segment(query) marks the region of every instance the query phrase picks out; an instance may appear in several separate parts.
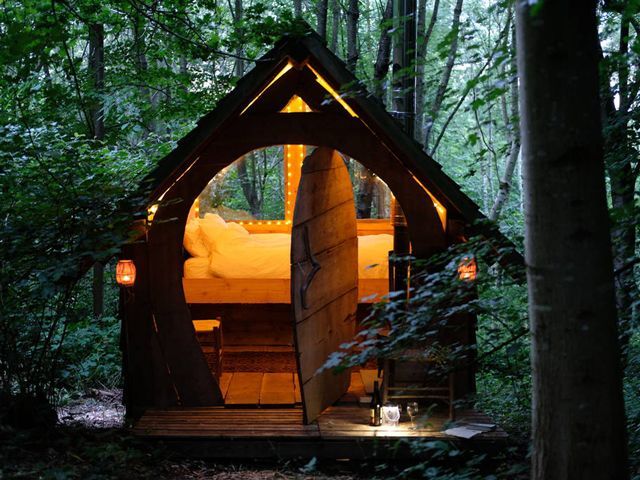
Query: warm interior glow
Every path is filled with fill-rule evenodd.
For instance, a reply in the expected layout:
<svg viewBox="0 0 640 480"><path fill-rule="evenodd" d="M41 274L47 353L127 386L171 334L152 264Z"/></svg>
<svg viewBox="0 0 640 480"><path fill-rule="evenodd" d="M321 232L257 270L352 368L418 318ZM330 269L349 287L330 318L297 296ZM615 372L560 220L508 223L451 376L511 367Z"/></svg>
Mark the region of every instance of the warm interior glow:
<svg viewBox="0 0 640 480"><path fill-rule="evenodd" d="M425 186L420 181L417 177L413 176L413 178L429 196L431 199L439 217L444 231L446 231L447 225L447 210Z"/></svg>
<svg viewBox="0 0 640 480"><path fill-rule="evenodd" d="M303 145L284 145L284 176L286 197L285 200L285 224L288 225L292 222L296 198L301 176L301 169L306 153L306 147ZM303 99L294 94L281 113L296 113L311 112L310 107L305 103Z"/></svg>
<svg viewBox="0 0 640 480"><path fill-rule="evenodd" d="M319 85L321 85L353 118L358 118L358 116L350 106L330 84L310 65L306 63L306 65L314 74ZM247 105L241 112L240 115L244 114L265 92L293 67L293 63L289 62ZM302 111L311 111L310 109L308 110L299 110ZM292 112L297 110L291 110Z"/></svg>
<svg viewBox="0 0 640 480"><path fill-rule="evenodd" d="M159 204L164 198L174 185L176 185L198 161L201 157L196 157L182 173L157 199L157 202L149 206L147 210L148 213L147 218L148 223L151 224L159 207Z"/></svg>
<svg viewBox="0 0 640 480"><path fill-rule="evenodd" d="M316 81L354 118L358 118L358 116L343 98L339 94L314 68L307 64L307 67L313 72L316 77Z"/></svg>
<svg viewBox="0 0 640 480"><path fill-rule="evenodd" d="M477 263L474 257L464 257L460 263L458 267L458 275L460 280L467 281L474 281L477 277Z"/></svg>
<svg viewBox="0 0 640 480"><path fill-rule="evenodd" d="M133 261L128 259L123 259L118 261L116 268L116 281L120 286L127 287L133 286L135 282L136 276L136 270L135 265Z"/></svg>
<svg viewBox="0 0 640 480"><path fill-rule="evenodd" d="M311 112L312 110L305 101L300 97L296 95L293 95L285 107L281 111L280 113L290 113Z"/></svg>
<svg viewBox="0 0 640 480"><path fill-rule="evenodd" d="M153 220L156 213L158 209L159 205L157 203L152 205L148 208L147 222L152 223Z"/></svg>
<svg viewBox="0 0 640 480"><path fill-rule="evenodd" d="M240 115L244 114L265 92L285 74L293 67L293 63L289 62L283 68L256 96L241 112Z"/></svg>

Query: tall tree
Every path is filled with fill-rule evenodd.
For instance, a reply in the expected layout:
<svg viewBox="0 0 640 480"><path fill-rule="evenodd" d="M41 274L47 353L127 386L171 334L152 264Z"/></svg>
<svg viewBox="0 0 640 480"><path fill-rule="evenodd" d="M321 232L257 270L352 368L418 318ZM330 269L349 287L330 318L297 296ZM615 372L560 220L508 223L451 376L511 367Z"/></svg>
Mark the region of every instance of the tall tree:
<svg viewBox="0 0 640 480"><path fill-rule="evenodd" d="M234 22L236 26L235 28L237 37L236 55L234 59L234 74L238 80L243 76L245 67L243 53L244 34L242 26L242 23L244 19L244 9L242 0L234 0L234 9L232 13Z"/></svg>
<svg viewBox="0 0 640 480"><path fill-rule="evenodd" d="M463 4L463 0L457 0L454 8L451 27L449 35L449 49L446 62L439 81L435 95L428 111L428 116L425 127L425 135L424 146L428 147L434 124L438 116L444 100L458 52L459 36Z"/></svg>
<svg viewBox="0 0 640 480"><path fill-rule="evenodd" d="M360 14L358 0L348 0L348 5L346 17L347 17L347 23L346 27L347 31L347 67L355 74L359 55L358 46L358 22Z"/></svg>
<svg viewBox="0 0 640 480"><path fill-rule="evenodd" d="M503 174L499 184L499 189L488 217L495 222L498 219L511 191L512 182L520 151L519 110L517 79L517 63L515 49L515 25L511 25L512 40L509 52L510 57L508 79L510 85L509 92L502 95L501 100L501 110L507 139L508 149L508 155ZM511 11L508 18L510 21L511 15Z"/></svg>
<svg viewBox="0 0 640 480"><path fill-rule="evenodd" d="M627 349L632 329L637 320L637 314L634 310L633 304L638 295L638 286L634 277L633 265L636 261L636 231L635 218L637 210L634 193L639 171L633 164L639 155L631 139L630 127L640 88L637 65L635 75L630 75L630 65L631 54L629 46L630 28L633 17L631 13L632 4L621 5L616 2L607 2L608 9L620 15L618 38L618 50L613 56L609 69L600 49L601 58L605 67L601 69L603 76L601 83L601 95L602 113L604 122L606 162L610 180L610 193L614 216L612 234L614 253L614 266L616 273L616 300L618 311L622 352L626 363ZM611 87L616 84L617 78L617 92ZM616 92L619 102L615 102ZM635 76L635 82L629 80Z"/></svg>
<svg viewBox="0 0 640 480"><path fill-rule="evenodd" d="M102 142L105 137L104 112L104 102L103 98L104 92L105 71L104 58L104 26L100 23L89 23L89 50L88 67L92 81L93 93L93 100L90 107L90 114L92 129L92 135L95 140ZM96 262L93 267L93 283L92 287L93 305L93 312L95 317L102 316L104 309L104 265L100 262Z"/></svg>
<svg viewBox="0 0 640 480"><path fill-rule="evenodd" d="M327 35L327 28L328 6L328 0L318 0L316 8L316 30L319 35L326 41Z"/></svg>
<svg viewBox="0 0 640 480"><path fill-rule="evenodd" d="M600 116L596 11L596 0L554 0L541 3L517 2L518 67L521 85L521 121L525 210L525 243L532 341L533 409L533 433L532 478L537 479L623 479L628 478L620 361L618 347L611 247L604 177L603 146Z"/></svg>
<svg viewBox="0 0 640 480"><path fill-rule="evenodd" d="M390 33L392 26L390 23L393 15L393 0L387 0L386 5L381 17L380 24L380 34L376 59L374 67L374 78L373 91L376 97L382 101L385 101L384 81L388 73L390 63L391 47L391 37Z"/></svg>
<svg viewBox="0 0 640 480"><path fill-rule="evenodd" d="M332 22L330 48L332 52L337 53L338 49L338 35L339 37L341 10L339 0L331 0Z"/></svg>
<svg viewBox="0 0 640 480"><path fill-rule="evenodd" d="M425 68L428 46L438 17L440 0L434 0L428 27L426 23L426 0L419 0L418 7L417 41L416 52L416 110L415 129L416 137L421 139L423 134L424 105L425 101Z"/></svg>

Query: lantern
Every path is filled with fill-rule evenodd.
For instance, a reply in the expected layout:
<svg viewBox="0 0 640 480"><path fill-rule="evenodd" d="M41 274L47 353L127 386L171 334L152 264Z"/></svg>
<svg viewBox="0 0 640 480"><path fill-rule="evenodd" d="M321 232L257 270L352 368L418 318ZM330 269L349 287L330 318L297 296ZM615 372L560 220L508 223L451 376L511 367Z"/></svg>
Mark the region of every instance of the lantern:
<svg viewBox="0 0 640 480"><path fill-rule="evenodd" d="M477 263L474 257L464 257L460 263L458 267L458 275L460 280L465 281L472 281L476 279L477 275Z"/></svg>
<svg viewBox="0 0 640 480"><path fill-rule="evenodd" d="M130 287L134 285L136 276L136 270L134 262L131 260L126 259L122 260L119 260L116 267L116 281L120 286L125 287Z"/></svg>

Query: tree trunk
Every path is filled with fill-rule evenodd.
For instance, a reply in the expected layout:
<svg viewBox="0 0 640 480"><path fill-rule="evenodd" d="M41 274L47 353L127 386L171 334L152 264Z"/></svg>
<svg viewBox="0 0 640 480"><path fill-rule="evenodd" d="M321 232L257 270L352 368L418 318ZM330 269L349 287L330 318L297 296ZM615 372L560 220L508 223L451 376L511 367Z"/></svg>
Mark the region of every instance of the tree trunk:
<svg viewBox="0 0 640 480"><path fill-rule="evenodd" d="M460 29L460 19L462 11L463 0L456 0L456 4L454 9L451 30L451 43L449 49L448 57L437 88L435 96L428 112L428 116L425 127L425 139L424 143L425 149L428 149L430 137L432 132L434 123L437 118L444 100L457 54L459 33Z"/></svg>
<svg viewBox="0 0 640 480"><path fill-rule="evenodd" d="M144 19L137 13L135 13L132 20L133 24L133 50L135 67L140 78L140 85L139 90L141 99L148 100L153 110L158 104L157 92L151 93L150 89L145 85L146 81L146 75L148 74L149 66L145 51L144 27L145 23ZM158 132L158 126L156 120L152 118L149 122L145 125L148 131L144 131L141 136L147 139L149 132Z"/></svg>
<svg viewBox="0 0 640 480"><path fill-rule="evenodd" d="M382 14L380 25L381 30L376 60L374 67L374 80L373 91L375 96L379 99L384 102L385 96L384 80L388 73L390 61L391 49L391 39L390 32L392 27L389 23L393 14L393 0L387 0L385 8Z"/></svg>
<svg viewBox="0 0 640 480"><path fill-rule="evenodd" d="M429 23L425 32L426 18L426 0L420 0L419 5L419 19L417 29L416 64L416 112L415 127L416 137L421 139L423 134L423 128L425 96L424 94L425 88L425 68L428 46L430 40L437 20L439 9L440 0L434 0L433 6Z"/></svg>
<svg viewBox="0 0 640 480"><path fill-rule="evenodd" d="M295 17L299 18L302 17L302 0L294 0L294 13Z"/></svg>
<svg viewBox="0 0 640 480"><path fill-rule="evenodd" d="M337 54L338 48L338 39L340 24L340 17L341 15L340 4L338 0L331 0L332 20L332 27L330 49L334 54Z"/></svg>
<svg viewBox="0 0 640 480"><path fill-rule="evenodd" d="M373 195L374 197L375 178L368 169L358 163L359 185L356 203L357 218L371 218Z"/></svg>
<svg viewBox="0 0 640 480"><path fill-rule="evenodd" d="M92 82L93 91L90 116L93 129L93 138L98 141L103 141L105 137L104 112L104 104L103 100L104 90L105 71L104 64L104 28L102 24L93 23L89 25L89 50L88 67ZM93 305L93 313L95 317L101 317L104 312L104 267L102 263L96 262L93 267L92 295Z"/></svg>
<svg viewBox="0 0 640 480"><path fill-rule="evenodd" d="M512 28L512 43L510 51L511 58L509 75L510 89L510 111L507 110L507 105L506 94L502 96L501 102L502 112L507 134L507 140L510 146L508 159L506 164L504 173L500 181L498 193L496 197L489 215L490 220L497 221L503 208L509 197L513 176L517 163L520 152L520 135L518 123L519 113L517 82L517 64L515 48L515 25Z"/></svg>
<svg viewBox="0 0 640 480"><path fill-rule="evenodd" d="M557 0L538 5L528 2L517 2L518 69L520 73L525 207L525 250L529 291L529 309L532 335L533 425L532 479L536 480L563 479L628 479L621 373L617 334L609 223L605 191L602 134L599 111L596 0Z"/></svg>
<svg viewBox="0 0 640 480"><path fill-rule="evenodd" d="M321 38L326 41L327 37L327 27L328 5L328 0L318 0L317 7L317 24L316 29Z"/></svg>
<svg viewBox="0 0 640 480"><path fill-rule="evenodd" d="M258 186L255 159L253 154L248 154L241 160L237 162L237 171L243 193L248 204L251 214L258 219L261 212L262 202Z"/></svg>
<svg viewBox="0 0 640 480"><path fill-rule="evenodd" d="M413 138L415 110L415 70L416 48L416 0L398 0L395 7L394 16L396 23L393 27L400 33L395 36L396 41L393 54L393 110L395 115L402 123L407 134Z"/></svg>
<svg viewBox="0 0 640 480"><path fill-rule="evenodd" d="M610 181L610 191L614 213L612 235L615 271L619 272L615 279L616 283L616 299L623 364L626 364L628 344L636 320L633 307L634 301L638 294L638 289L633 269L628 267L635 257L636 237L634 187L638 176L631 163L637 158L637 153L631 145L629 128L630 106L633 102L629 97L629 67L628 63L629 45L629 19L624 13L620 23L619 42L619 61L617 70L619 89L619 107L616 111L613 94L609 86L615 82L606 74L602 80L602 109L605 126L605 144L606 160Z"/></svg>
<svg viewBox="0 0 640 480"><path fill-rule="evenodd" d="M359 54L357 42L358 33L359 5L358 0L348 0L347 21L347 67L350 71L355 73Z"/></svg>
<svg viewBox="0 0 640 480"><path fill-rule="evenodd" d="M243 5L242 0L235 0L234 5L235 8L233 14L234 21L236 24L238 39L240 40L236 49L236 57L234 60L234 74L237 79L243 78L244 70L244 61L242 58L244 52L242 46L242 35L243 33L240 29L240 23L243 19Z"/></svg>

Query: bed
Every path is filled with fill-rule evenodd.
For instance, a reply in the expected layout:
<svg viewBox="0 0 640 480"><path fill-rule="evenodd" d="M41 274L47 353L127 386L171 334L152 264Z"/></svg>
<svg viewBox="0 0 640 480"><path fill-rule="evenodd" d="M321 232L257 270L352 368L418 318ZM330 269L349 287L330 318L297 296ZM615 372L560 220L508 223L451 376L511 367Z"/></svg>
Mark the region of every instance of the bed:
<svg viewBox="0 0 640 480"><path fill-rule="evenodd" d="M208 214L203 218L189 219L185 229L184 246L190 257L184 262L183 287L187 303L290 303L290 259L291 237L289 233L250 233L243 225L233 222L227 222L216 214ZM359 299L361 303L371 303L388 293L388 252L393 248L393 235L383 234L358 236Z"/></svg>

